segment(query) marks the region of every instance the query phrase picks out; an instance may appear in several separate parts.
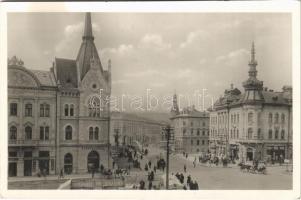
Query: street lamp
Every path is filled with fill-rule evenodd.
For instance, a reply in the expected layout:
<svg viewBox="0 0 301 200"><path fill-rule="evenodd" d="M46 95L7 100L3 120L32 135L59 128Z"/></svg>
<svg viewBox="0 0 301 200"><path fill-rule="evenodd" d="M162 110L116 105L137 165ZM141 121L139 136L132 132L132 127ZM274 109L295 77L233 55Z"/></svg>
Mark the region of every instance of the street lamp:
<svg viewBox="0 0 301 200"><path fill-rule="evenodd" d="M169 187L169 150L170 150L169 146L170 140L170 136L172 128L171 128L169 124L168 126L164 127L163 130L164 132L163 133L165 136L167 142L166 143L166 188L168 191Z"/></svg>

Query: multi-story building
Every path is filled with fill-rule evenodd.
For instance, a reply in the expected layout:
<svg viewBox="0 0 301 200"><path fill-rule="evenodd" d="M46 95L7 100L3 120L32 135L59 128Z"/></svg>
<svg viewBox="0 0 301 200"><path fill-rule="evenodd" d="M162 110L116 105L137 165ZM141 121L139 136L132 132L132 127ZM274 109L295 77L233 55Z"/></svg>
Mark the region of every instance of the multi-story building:
<svg viewBox="0 0 301 200"><path fill-rule="evenodd" d="M59 58L55 58L53 65L49 71L44 71L32 70L25 67L23 62L15 57L8 60L8 135L9 176L29 176L41 171L51 175L57 173L63 168L66 174L74 173L82 173L87 172L92 168L98 168L101 164L104 166L109 166L109 105L105 102L111 91L111 80L110 61L109 63L108 70L104 70L94 43L94 38L92 32L91 14L87 13L85 17L85 25L82 43L77 56L76 60Z"/></svg>
<svg viewBox="0 0 301 200"><path fill-rule="evenodd" d="M263 87L263 81L257 80L257 69L256 71L257 62L255 59L255 48L252 44L251 59L249 63L249 78L243 83L244 93L231 85L231 90L225 90L224 95L216 101L210 113L210 149L211 153L227 155L232 158L243 160L265 159L278 161L281 157L291 159L292 157L292 87L288 86L284 86L281 92L276 92Z"/></svg>
<svg viewBox="0 0 301 200"><path fill-rule="evenodd" d="M196 110L194 106L190 107L184 108L180 112L177 103L177 97L178 96L174 95L173 100L173 106L171 112L172 115L171 120L172 127L173 141L174 148L176 152L199 153L207 153L209 146L209 112L201 112Z"/></svg>
<svg viewBox="0 0 301 200"><path fill-rule="evenodd" d="M154 146L159 147L161 140L161 134L162 130L167 124L167 122L157 121L146 118L141 117L134 113L116 112L111 112L111 133L112 133L110 137L112 145L117 145L117 143L121 145L132 145L136 142L143 146L153 145Z"/></svg>

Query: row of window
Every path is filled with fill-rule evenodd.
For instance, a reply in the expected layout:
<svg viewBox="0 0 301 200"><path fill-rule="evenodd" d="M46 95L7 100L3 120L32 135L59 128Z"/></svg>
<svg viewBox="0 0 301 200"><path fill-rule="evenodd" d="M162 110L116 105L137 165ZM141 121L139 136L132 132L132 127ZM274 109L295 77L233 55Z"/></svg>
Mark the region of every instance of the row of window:
<svg viewBox="0 0 301 200"><path fill-rule="evenodd" d="M90 127L89 130L89 140L99 140L99 128L97 127ZM66 125L65 132L65 140L72 140L72 136L73 130L71 126L69 124L67 127Z"/></svg>
<svg viewBox="0 0 301 200"><path fill-rule="evenodd" d="M217 117L211 117L211 123L213 124L222 123L226 122L227 118L228 117L222 114ZM280 115L277 113L276 113L273 118L273 114L271 113L269 113L269 123L273 123L273 119L274 119L274 123L279 123L280 117ZM231 114L230 119L232 124L233 123L239 123L239 114ZM254 114L253 112L249 112L248 115L248 123L253 123L254 121ZM285 114L282 113L281 115L281 123L285 124Z"/></svg>
<svg viewBox="0 0 301 200"><path fill-rule="evenodd" d="M285 138L285 130L281 130L280 135L279 134L279 130L277 129L275 130L274 137L273 136L273 130L270 129L269 132L268 139L279 139L284 140ZM230 138L239 138L239 130L237 129L233 129L235 130L230 130ZM253 128L249 128L248 130L247 139L253 139ZM261 129L258 129L257 134L257 138L260 139L264 139L262 134L261 133ZM210 130L211 134L211 136L217 136L217 130Z"/></svg>
<svg viewBox="0 0 301 200"><path fill-rule="evenodd" d="M192 121L190 122L190 126L194 127L192 126L194 126L194 122ZM206 126L206 122L202 122L202 126L205 127ZM183 126L186 126L186 121L183 121ZM200 126L200 121L199 124Z"/></svg>
<svg viewBox="0 0 301 200"><path fill-rule="evenodd" d="M50 115L50 105L48 104L40 104L40 117L49 117ZM18 114L18 104L16 103L10 103L10 115L13 116L17 116ZM32 117L33 115L32 111L33 107L32 104L28 103L29 104L25 104L25 116L28 117Z"/></svg>
<svg viewBox="0 0 301 200"><path fill-rule="evenodd" d="M183 130L183 134L184 136L187 132L186 128L184 128ZM200 129L197 129L197 136L200 136L200 131L201 133ZM202 132L202 136L205 136L206 132L206 131L203 130ZM190 133L193 134L194 133L194 129L190 129ZM207 131L207 135L209 135L209 131Z"/></svg>
<svg viewBox="0 0 301 200"><path fill-rule="evenodd" d="M41 126L40 129L40 140L49 140L49 126ZM12 140L16 140L17 138L17 127L15 126L11 126L9 130L9 139ZM28 126L26 126L25 129L25 140L31 140L32 138L32 127Z"/></svg>
<svg viewBox="0 0 301 200"><path fill-rule="evenodd" d="M274 123L279 123L279 114L277 113L275 113L274 118ZM269 123L273 123L273 114L271 113L269 113ZM284 124L285 122L285 114L282 113L281 116L281 123Z"/></svg>
<svg viewBox="0 0 301 200"><path fill-rule="evenodd" d="M200 140L196 140L196 141L195 145L199 146L200 144ZM201 140L203 146L204 144L205 146L205 140ZM194 140L191 140L191 145L194 145ZM207 140L207 144L209 144L209 140Z"/></svg>
<svg viewBox="0 0 301 200"><path fill-rule="evenodd" d="M97 127L90 127L89 130L89 140L98 140L99 138L99 128ZM49 140L49 126L41 126L40 129L40 140ZM15 126L11 126L9 132L9 139L12 140L16 140L17 138L17 127ZM72 140L72 134L73 130L71 126L69 124L65 129L65 140ZM28 126L26 126L25 129L25 140L31 140L32 138L32 127Z"/></svg>

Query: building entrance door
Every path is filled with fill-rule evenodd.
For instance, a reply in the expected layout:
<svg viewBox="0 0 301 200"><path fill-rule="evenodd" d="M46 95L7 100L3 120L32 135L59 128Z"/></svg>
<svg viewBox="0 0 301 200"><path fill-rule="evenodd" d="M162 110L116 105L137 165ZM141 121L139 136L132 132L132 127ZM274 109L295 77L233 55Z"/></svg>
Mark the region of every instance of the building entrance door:
<svg viewBox="0 0 301 200"><path fill-rule="evenodd" d="M253 161L254 156L253 153L253 149L249 148L247 150L247 155L246 155L247 157L247 161Z"/></svg>
<svg viewBox="0 0 301 200"><path fill-rule="evenodd" d="M32 160L24 160L24 176L32 176Z"/></svg>
<svg viewBox="0 0 301 200"><path fill-rule="evenodd" d="M40 171L46 174L47 175L49 175L49 159L50 161L49 155L49 151L40 151L39 154L39 167Z"/></svg>
<svg viewBox="0 0 301 200"><path fill-rule="evenodd" d="M99 167L99 155L96 151L92 151L88 154L87 163L88 172L92 172L92 170L97 170Z"/></svg>
<svg viewBox="0 0 301 200"><path fill-rule="evenodd" d="M17 176L17 163L13 162L11 163L9 163L9 177L12 177Z"/></svg>

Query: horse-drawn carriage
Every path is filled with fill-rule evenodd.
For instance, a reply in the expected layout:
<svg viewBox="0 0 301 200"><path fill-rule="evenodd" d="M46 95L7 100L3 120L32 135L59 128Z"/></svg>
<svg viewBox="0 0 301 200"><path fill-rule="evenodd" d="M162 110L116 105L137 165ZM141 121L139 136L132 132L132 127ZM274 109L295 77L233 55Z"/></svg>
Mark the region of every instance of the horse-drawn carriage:
<svg viewBox="0 0 301 200"><path fill-rule="evenodd" d="M267 170L266 165L264 161L260 161L256 162L242 162L237 165L240 166L240 170L244 172L246 172L261 174L267 174Z"/></svg>

